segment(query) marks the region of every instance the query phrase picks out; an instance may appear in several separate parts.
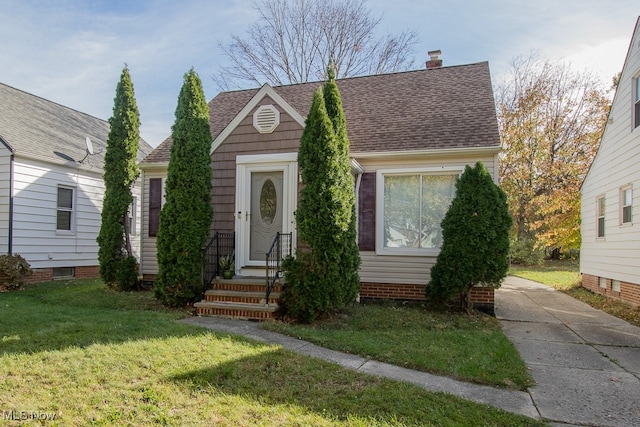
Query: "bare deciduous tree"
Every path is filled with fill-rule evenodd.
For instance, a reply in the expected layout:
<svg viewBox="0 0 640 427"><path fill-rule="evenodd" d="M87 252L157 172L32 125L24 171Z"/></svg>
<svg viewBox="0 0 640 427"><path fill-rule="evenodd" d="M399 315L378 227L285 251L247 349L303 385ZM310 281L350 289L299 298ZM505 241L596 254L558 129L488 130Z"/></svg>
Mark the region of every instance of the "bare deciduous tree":
<svg viewBox="0 0 640 427"><path fill-rule="evenodd" d="M331 59L334 63L337 77L344 77L401 71L409 69L412 64L411 56L413 47L417 40L416 32L407 29L396 35L388 34L379 39L374 32L382 19L373 17L365 5L365 0L263 0L253 5L260 17L249 29L245 38L232 34L232 43L219 45L231 64L222 68L213 78L223 91L246 83L260 85L266 82L273 85L301 83L325 78L326 66Z"/></svg>

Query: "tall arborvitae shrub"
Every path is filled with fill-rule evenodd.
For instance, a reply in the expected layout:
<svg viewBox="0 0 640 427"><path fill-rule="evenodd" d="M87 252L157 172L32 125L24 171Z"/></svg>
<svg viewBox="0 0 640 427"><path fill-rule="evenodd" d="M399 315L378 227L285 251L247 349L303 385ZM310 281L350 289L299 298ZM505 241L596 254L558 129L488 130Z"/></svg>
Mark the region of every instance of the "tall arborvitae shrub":
<svg viewBox="0 0 640 427"><path fill-rule="evenodd" d="M311 322L320 315L355 301L359 287L358 267L360 260L355 238L355 198L350 170L349 147L339 93L332 74L324 90L318 89L314 94L312 105L306 120L300 144L298 159L303 184L296 213L296 221L300 240L306 248L298 251L295 259L287 260L284 266L287 282L282 296L283 304L291 316L303 322Z"/></svg>
<svg viewBox="0 0 640 427"><path fill-rule="evenodd" d="M165 203L161 210L157 239L157 257L159 269L154 290L157 297L163 300L165 304L177 306L186 304L201 298L204 292L201 274L202 268L202 251L207 239L213 214L211 203L212 174L210 153L212 140L209 125L209 113L202 86L199 76L191 69L184 77L184 83L181 90L175 115L176 119L172 129L172 145L165 190Z"/></svg>
<svg viewBox="0 0 640 427"><path fill-rule="evenodd" d="M471 311L469 296L471 288L475 285L498 287L506 276L509 265L508 259L509 251L509 231L512 224L512 219L509 213L505 194L495 183L482 163L478 161L474 167L466 166L464 173L456 181L456 194L442 222L443 243L435 265L431 270L431 279L426 289L427 298L434 300L443 300L460 295L464 310Z"/></svg>
<svg viewBox="0 0 640 427"><path fill-rule="evenodd" d="M339 270L343 280L338 288L338 302L340 306L353 302L357 297L360 287L360 281L358 272L361 261L357 241L355 195L351 170L350 147L347 131L347 125L342 106L341 96L336 82L333 62L330 63L327 69L328 80L323 89L323 94L328 115L332 122L337 140L337 174L336 191L339 195L337 199L340 215L345 215L347 223L346 230L340 218L340 228L345 231L335 237L341 241L338 246L342 246L342 254L339 261Z"/></svg>
<svg viewBox="0 0 640 427"><path fill-rule="evenodd" d="M101 226L97 239L99 247L98 256L101 278L108 284L123 290L129 290L137 286L138 269L137 262L131 249L128 211L133 199L131 188L139 174L137 159L139 144L139 113L134 94L134 90L128 69L125 65L117 86L112 116L109 120L110 126L104 163L104 178L105 190L101 218Z"/></svg>

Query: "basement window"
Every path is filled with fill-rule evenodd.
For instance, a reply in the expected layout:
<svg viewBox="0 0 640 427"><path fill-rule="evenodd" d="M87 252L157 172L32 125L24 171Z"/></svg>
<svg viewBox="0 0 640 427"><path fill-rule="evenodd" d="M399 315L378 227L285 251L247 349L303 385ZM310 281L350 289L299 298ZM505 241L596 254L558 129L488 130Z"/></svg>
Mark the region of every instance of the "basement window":
<svg viewBox="0 0 640 427"><path fill-rule="evenodd" d="M53 270L53 279L56 280L73 278L75 275L75 268L73 267L55 267L51 270Z"/></svg>

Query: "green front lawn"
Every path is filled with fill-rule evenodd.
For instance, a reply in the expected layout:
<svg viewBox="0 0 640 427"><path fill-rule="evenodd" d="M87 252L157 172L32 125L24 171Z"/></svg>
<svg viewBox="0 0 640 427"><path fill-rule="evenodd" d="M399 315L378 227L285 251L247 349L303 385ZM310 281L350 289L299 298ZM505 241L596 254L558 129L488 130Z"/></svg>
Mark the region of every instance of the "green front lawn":
<svg viewBox="0 0 640 427"><path fill-rule="evenodd" d="M534 383L514 346L504 335L496 319L482 314L470 315L445 311L429 310L421 304L405 304L394 302L361 303L327 320L310 325L298 325L279 322L265 324L266 328L315 343L321 346L358 355L376 360L468 381L521 390L525 390Z"/></svg>
<svg viewBox="0 0 640 427"><path fill-rule="evenodd" d="M487 426L544 425L533 420L443 394L431 393L412 385L360 374L329 363L293 353L282 348L175 322L186 313L167 310L159 306L150 293L116 293L97 281L86 281L48 283L20 291L0 293L0 408L5 418L35 412L55 419L47 421L23 420L23 425L74 426L98 425L237 426L241 425L388 426L446 425L451 426L483 425Z"/></svg>

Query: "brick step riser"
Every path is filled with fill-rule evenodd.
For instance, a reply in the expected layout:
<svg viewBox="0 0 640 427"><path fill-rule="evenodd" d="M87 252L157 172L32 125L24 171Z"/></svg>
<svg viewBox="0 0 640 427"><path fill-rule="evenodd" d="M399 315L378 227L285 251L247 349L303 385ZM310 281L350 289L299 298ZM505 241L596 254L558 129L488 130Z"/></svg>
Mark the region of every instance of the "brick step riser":
<svg viewBox="0 0 640 427"><path fill-rule="evenodd" d="M255 292L266 293L266 285L262 284L253 284L231 283L217 283L212 286L212 289L219 290L236 291L251 292ZM276 285L272 290L272 292L280 293L282 289L281 285Z"/></svg>
<svg viewBox="0 0 640 427"><path fill-rule="evenodd" d="M238 319L263 320L269 320L275 318L275 314L272 312L260 312L237 309L215 308L199 307L197 310L197 314L203 316L214 316Z"/></svg>
<svg viewBox="0 0 640 427"><path fill-rule="evenodd" d="M210 302L235 302L239 303L260 304L264 304L265 297L238 296L233 296L209 294L205 294L205 301ZM278 304L278 299L276 298L269 298L269 304Z"/></svg>

